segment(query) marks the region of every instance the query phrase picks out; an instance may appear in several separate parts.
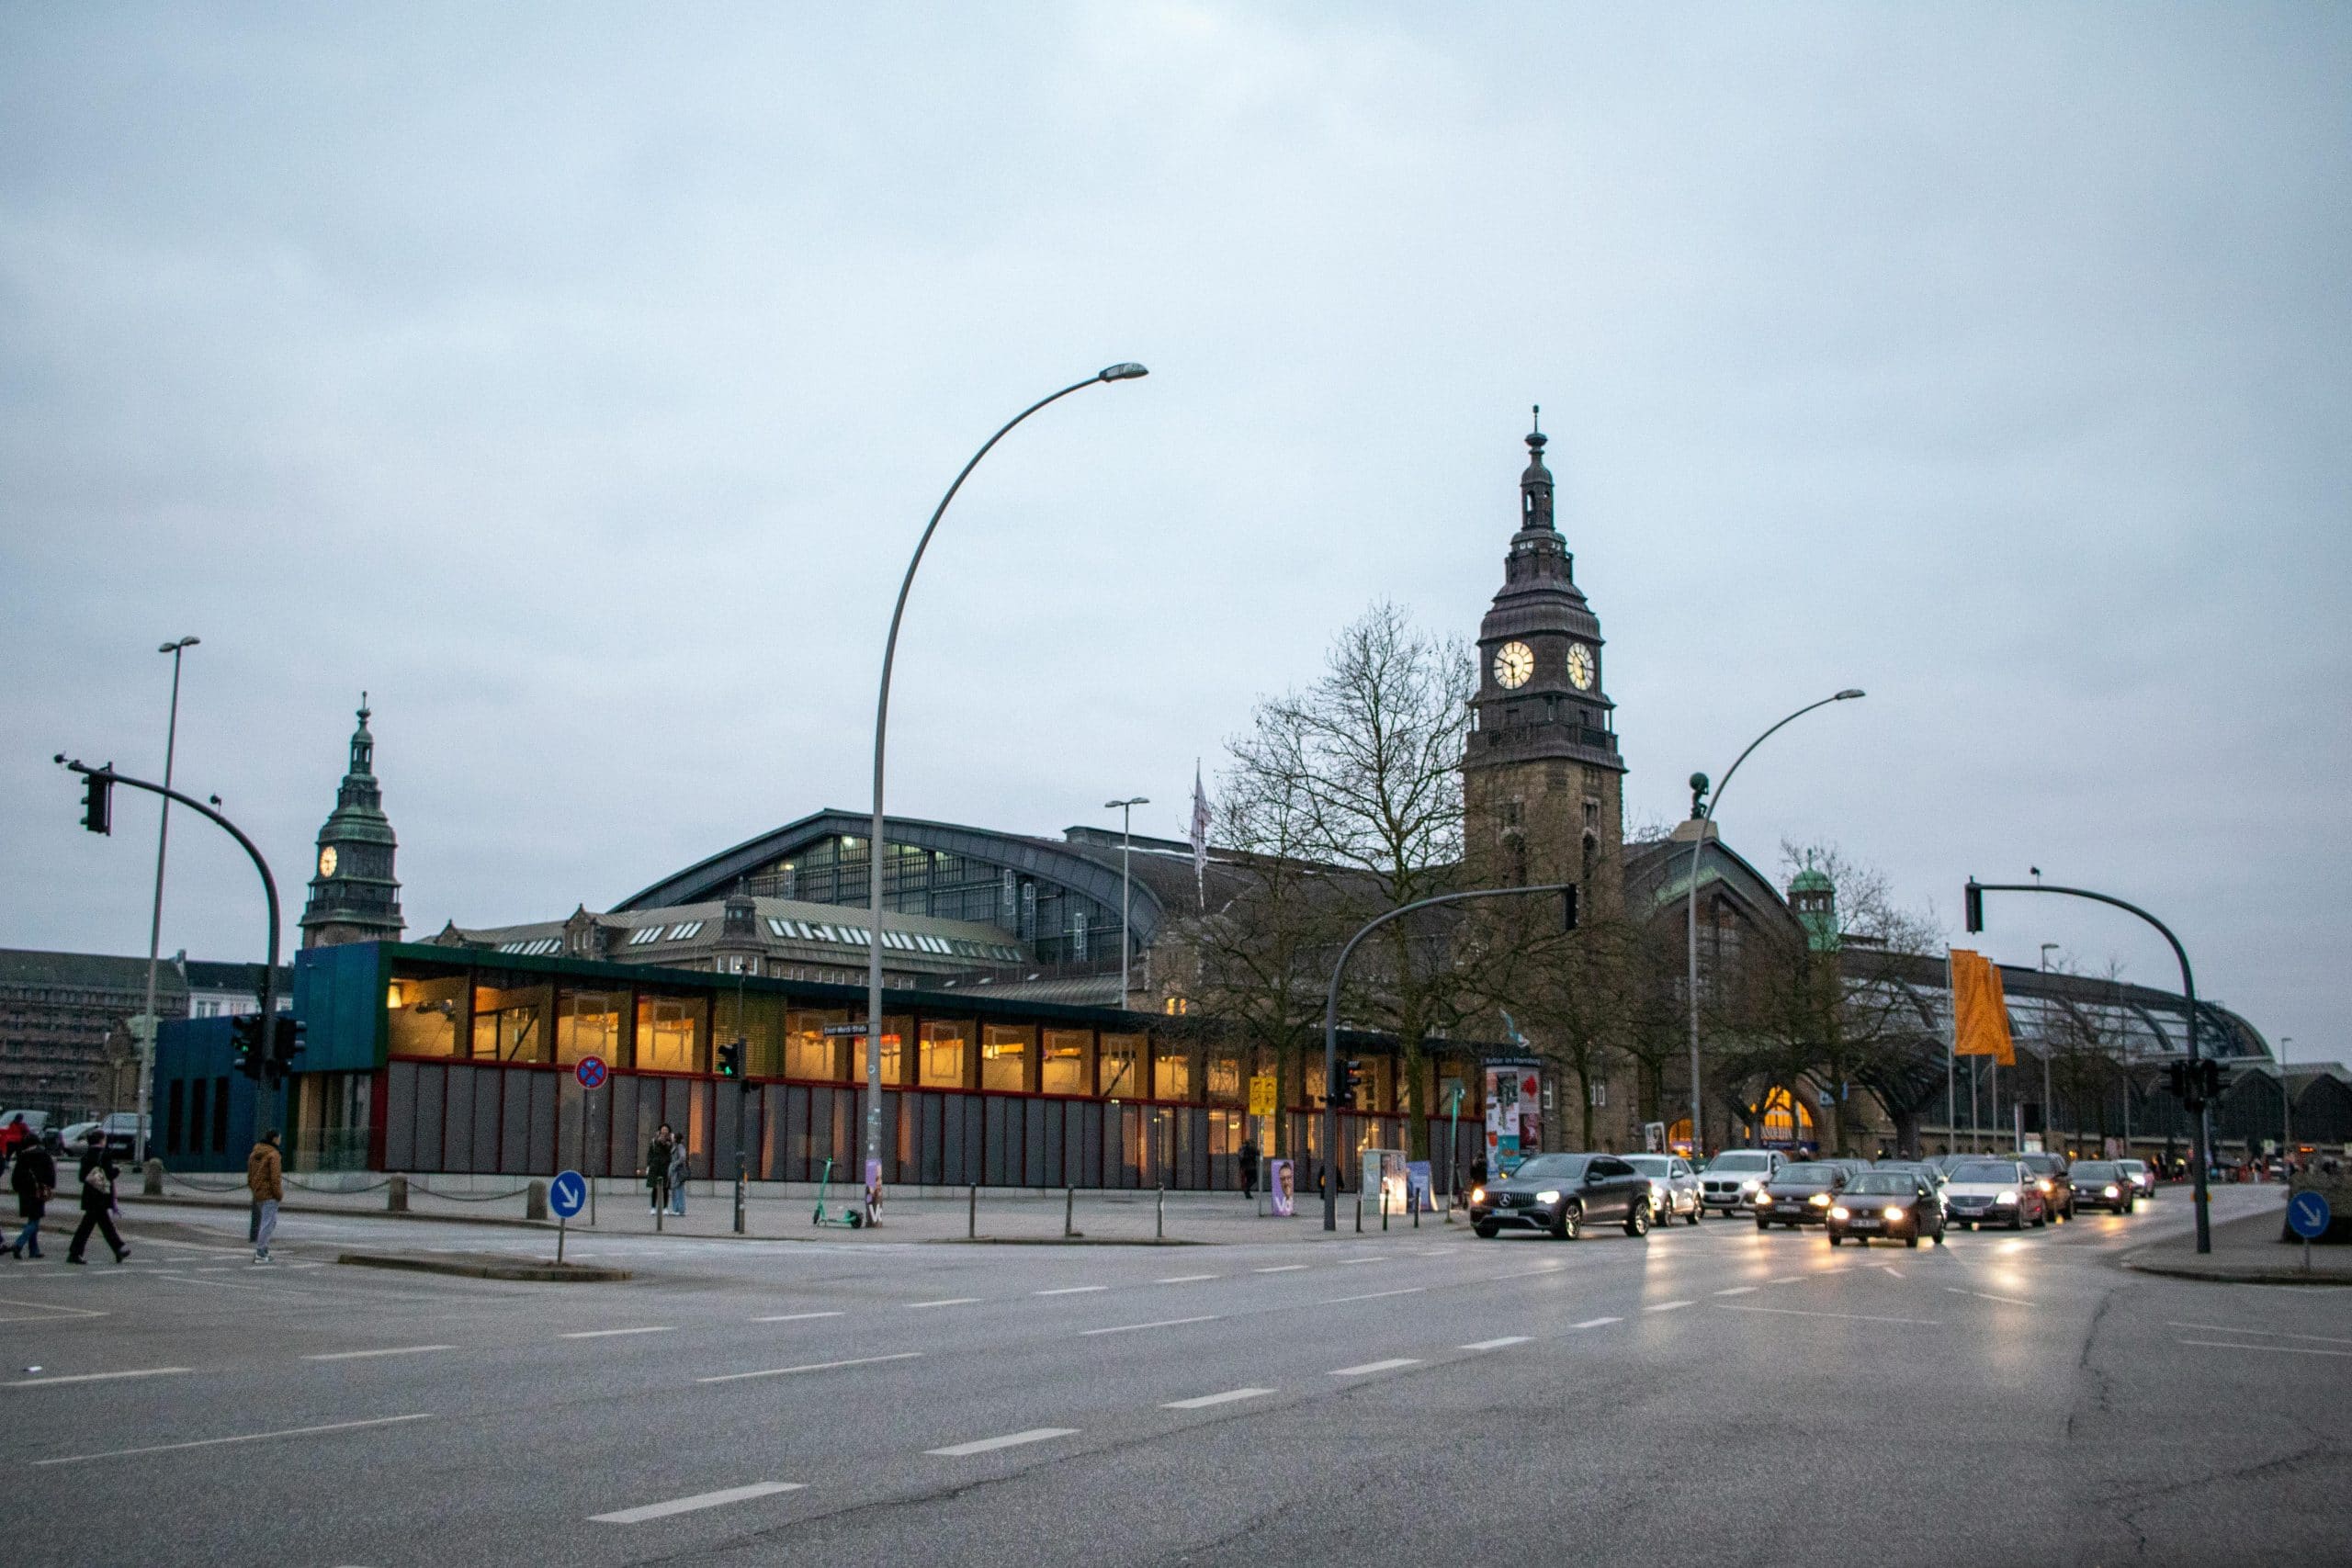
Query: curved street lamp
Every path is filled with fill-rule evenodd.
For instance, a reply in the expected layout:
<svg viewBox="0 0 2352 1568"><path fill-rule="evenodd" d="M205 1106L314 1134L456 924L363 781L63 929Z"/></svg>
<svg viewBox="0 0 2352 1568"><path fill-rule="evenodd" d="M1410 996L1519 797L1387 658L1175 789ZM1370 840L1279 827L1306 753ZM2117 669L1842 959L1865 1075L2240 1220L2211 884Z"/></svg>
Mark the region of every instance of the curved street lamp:
<svg viewBox="0 0 2352 1568"><path fill-rule="evenodd" d="M1862 689L1849 688L1795 710L1758 735L1740 754L1708 795L1709 782L1703 773L1694 773L1690 780L1697 810L1686 910L1688 961L1686 987L1689 1008L1689 1039L1690 1078L1691 1155L1694 1161L1702 1155L1703 1136L1698 985L1698 953L1696 904L1700 863L1713 815L1737 768L1768 739L1798 717L1831 704L1864 697Z"/></svg>
<svg viewBox="0 0 2352 1568"><path fill-rule="evenodd" d="M1047 405L1089 386L1142 378L1149 373L1144 365L1123 361L1039 400L1006 423L979 447L949 486L919 539L897 595L882 661L874 739L873 800L869 852L870 912L867 1014L865 1036L865 1171L876 1171L880 1156L883 923L885 770L887 717L896 644L914 575L949 503L978 464L1008 432ZM878 1176L867 1181L867 1224L874 1224L872 1200Z"/></svg>

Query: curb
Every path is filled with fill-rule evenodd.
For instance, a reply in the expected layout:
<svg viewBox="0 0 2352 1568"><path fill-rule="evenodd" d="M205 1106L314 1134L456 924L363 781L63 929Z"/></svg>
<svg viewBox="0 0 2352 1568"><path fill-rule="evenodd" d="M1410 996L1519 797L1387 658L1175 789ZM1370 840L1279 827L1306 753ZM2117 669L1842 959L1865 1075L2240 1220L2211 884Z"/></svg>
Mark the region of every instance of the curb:
<svg viewBox="0 0 2352 1568"><path fill-rule="evenodd" d="M516 1262L477 1262L438 1259L396 1255L343 1253L335 1260L340 1265L414 1271L487 1280L534 1282L582 1283L627 1281L635 1277L629 1269L567 1264Z"/></svg>
<svg viewBox="0 0 2352 1568"><path fill-rule="evenodd" d="M2257 1267L2232 1270L2212 1267L2127 1258L2121 1260L2121 1267L2133 1271L2156 1276L2221 1283L2336 1287L2352 1286L2352 1276L2328 1273L2304 1273L2301 1269Z"/></svg>
<svg viewBox="0 0 2352 1568"><path fill-rule="evenodd" d="M980 1236L925 1238L923 1245L967 1246L971 1245L1102 1247L1190 1247L1221 1245L1216 1243L1174 1238L1089 1237L1080 1235L1070 1236Z"/></svg>

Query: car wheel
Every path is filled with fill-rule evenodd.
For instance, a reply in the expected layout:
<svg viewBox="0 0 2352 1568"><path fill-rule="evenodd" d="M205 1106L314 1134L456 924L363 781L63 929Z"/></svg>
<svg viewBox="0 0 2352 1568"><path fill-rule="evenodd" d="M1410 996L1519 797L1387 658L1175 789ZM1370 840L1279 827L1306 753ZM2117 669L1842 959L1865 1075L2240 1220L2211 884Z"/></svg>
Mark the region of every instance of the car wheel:
<svg viewBox="0 0 2352 1568"><path fill-rule="evenodd" d="M2024 1226L2021 1210L2012 1215L2007 1228L2012 1231L2021 1230Z"/></svg>
<svg viewBox="0 0 2352 1568"><path fill-rule="evenodd" d="M1757 1222L1757 1227L1760 1234L1769 1232L1770 1225L1770 1221L1759 1217Z"/></svg>
<svg viewBox="0 0 2352 1568"><path fill-rule="evenodd" d="M1694 1202L1693 1206L1686 1217L1687 1224L1694 1227L1700 1224L1702 1217L1702 1208Z"/></svg>
<svg viewBox="0 0 2352 1568"><path fill-rule="evenodd" d="M1555 1238L1573 1241L1580 1239L1582 1213L1580 1205L1570 1202L1562 1204L1561 1212L1554 1224L1552 1233Z"/></svg>
<svg viewBox="0 0 2352 1568"><path fill-rule="evenodd" d="M1906 1248L1917 1249L1919 1245L1919 1238L1915 1235L1905 1238Z"/></svg>
<svg viewBox="0 0 2352 1568"><path fill-rule="evenodd" d="M1827 1235L1828 1244L1832 1248L1840 1246L1843 1238L1833 1232Z"/></svg>
<svg viewBox="0 0 2352 1568"><path fill-rule="evenodd" d="M1624 1224L1625 1232L1630 1236L1637 1238L1645 1236L1651 1226L1651 1211L1647 1200L1636 1201L1631 1210Z"/></svg>
<svg viewBox="0 0 2352 1568"><path fill-rule="evenodd" d="M1498 1235L1499 1227L1492 1223L1474 1223L1473 1228L1475 1235L1483 1240L1492 1240Z"/></svg>
<svg viewBox="0 0 2352 1568"><path fill-rule="evenodd" d="M2033 1223L2035 1228L2043 1228L2051 1223L2051 1214L2046 1209L2037 1216Z"/></svg>

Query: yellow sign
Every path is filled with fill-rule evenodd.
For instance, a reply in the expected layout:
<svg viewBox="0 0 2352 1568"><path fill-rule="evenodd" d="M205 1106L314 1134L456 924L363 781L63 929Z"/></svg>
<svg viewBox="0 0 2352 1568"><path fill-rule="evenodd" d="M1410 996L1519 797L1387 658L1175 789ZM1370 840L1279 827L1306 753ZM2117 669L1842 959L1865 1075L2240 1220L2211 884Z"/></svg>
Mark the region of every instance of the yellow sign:
<svg viewBox="0 0 2352 1568"><path fill-rule="evenodd" d="M1970 950L1950 950L1951 985L1954 1019L1954 1055L1991 1055L1998 1066L2015 1066L2013 1040L1997 968L1991 961Z"/></svg>
<svg viewBox="0 0 2352 1568"><path fill-rule="evenodd" d="M1252 1076L1250 1084L1250 1114L1254 1117L1272 1115L1276 1113L1278 1095L1278 1078L1273 1073Z"/></svg>

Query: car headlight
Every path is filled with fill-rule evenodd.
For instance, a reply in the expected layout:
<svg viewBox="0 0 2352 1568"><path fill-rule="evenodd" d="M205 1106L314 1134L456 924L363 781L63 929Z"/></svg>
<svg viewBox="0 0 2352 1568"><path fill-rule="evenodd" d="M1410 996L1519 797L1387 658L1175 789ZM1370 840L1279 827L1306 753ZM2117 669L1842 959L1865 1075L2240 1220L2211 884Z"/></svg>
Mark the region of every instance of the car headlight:
<svg viewBox="0 0 2352 1568"><path fill-rule="evenodd" d="M2004 1190L1996 1194L1994 1201L1998 1204L2015 1204L2018 1200L2018 1194L2014 1190Z"/></svg>
<svg viewBox="0 0 2352 1568"><path fill-rule="evenodd" d="M1889 1205L1883 1210L1883 1217L1890 1222L1900 1222L1907 1216L1905 1211L1900 1206Z"/></svg>
<svg viewBox="0 0 2352 1568"><path fill-rule="evenodd" d="M1831 1201L1828 1195L1825 1193L1815 1193L1808 1201L1813 1206L1821 1207L1826 1207L1829 1205Z"/></svg>
<svg viewBox="0 0 2352 1568"><path fill-rule="evenodd" d="M1769 1193L1758 1193L1754 1201L1757 1207L1770 1207L1773 1201L1772 1196Z"/></svg>
<svg viewBox="0 0 2352 1568"><path fill-rule="evenodd" d="M1470 1202L1476 1203L1485 1201L1487 1197L1486 1191L1483 1186L1475 1186L1470 1195Z"/></svg>
<svg viewBox="0 0 2352 1568"><path fill-rule="evenodd" d="M1539 1203L1549 1204L1557 1202L1561 1197L1561 1193L1556 1190L1545 1190L1536 1193L1536 1199Z"/></svg>
<svg viewBox="0 0 2352 1568"><path fill-rule="evenodd" d="M2044 1195L2050 1194L2052 1190L2052 1184L2046 1179L2041 1179L2035 1181L2038 1191Z"/></svg>
<svg viewBox="0 0 2352 1568"><path fill-rule="evenodd" d="M2114 1199L2120 1197L2120 1189L2112 1184L2102 1189L2103 1196L2109 1199Z"/></svg>
<svg viewBox="0 0 2352 1568"><path fill-rule="evenodd" d="M1830 1217L1843 1222L1850 1217L1849 1210L1841 1205L1833 1207L1830 1211Z"/></svg>
<svg viewBox="0 0 2352 1568"><path fill-rule="evenodd" d="M1758 1180L1750 1179L1741 1183L1740 1190L1743 1194L1753 1194L1758 1191L1761 1184Z"/></svg>

